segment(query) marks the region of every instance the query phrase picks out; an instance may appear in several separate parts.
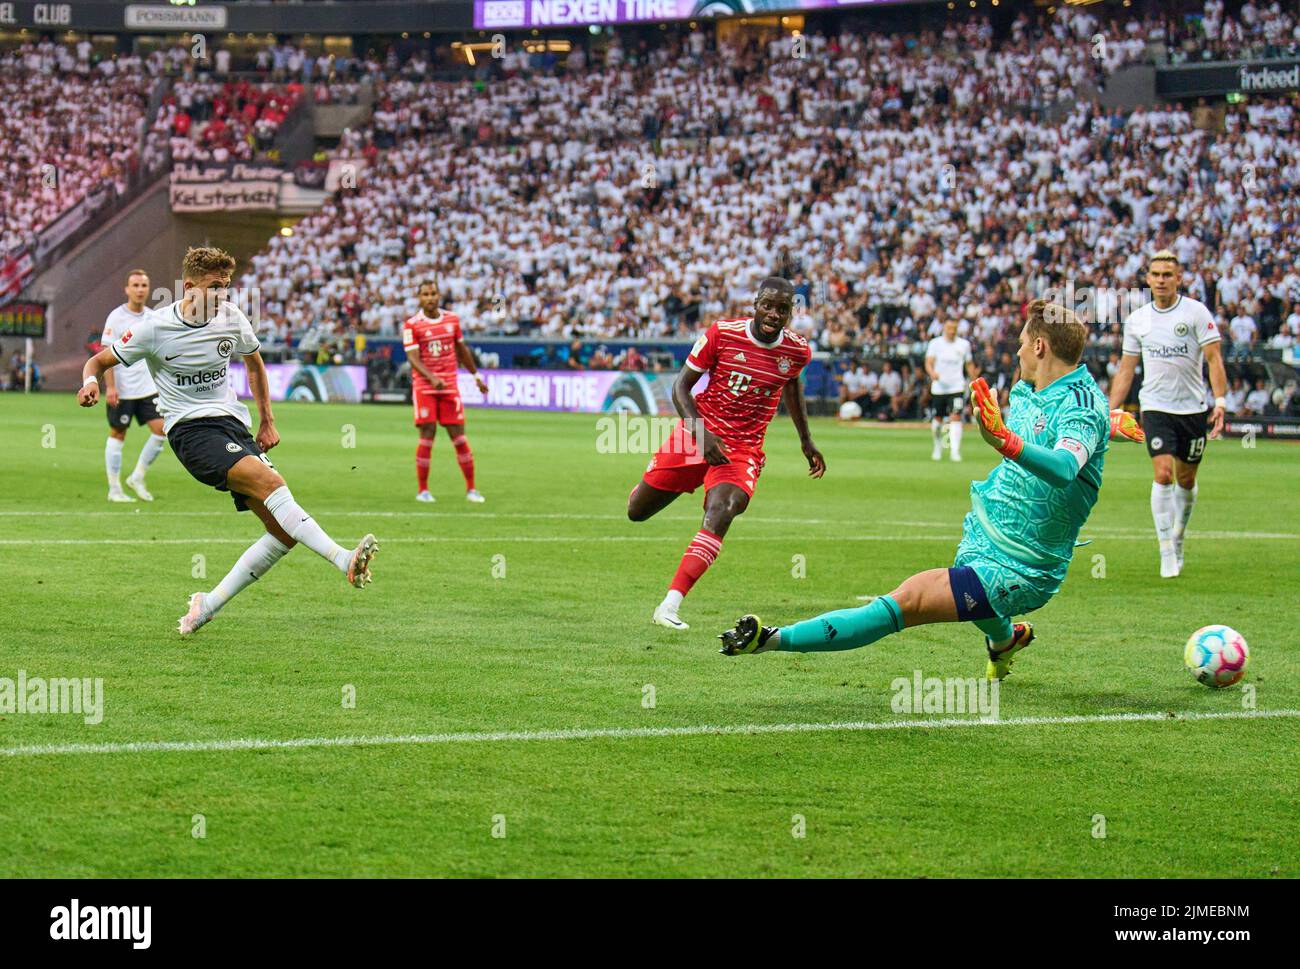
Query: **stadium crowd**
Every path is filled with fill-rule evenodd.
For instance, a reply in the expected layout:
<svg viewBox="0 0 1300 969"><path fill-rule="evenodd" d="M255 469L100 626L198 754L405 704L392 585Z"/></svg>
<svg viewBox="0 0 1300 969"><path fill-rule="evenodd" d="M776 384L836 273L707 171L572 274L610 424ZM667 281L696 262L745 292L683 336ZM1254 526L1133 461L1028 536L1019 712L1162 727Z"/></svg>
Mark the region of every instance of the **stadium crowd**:
<svg viewBox="0 0 1300 969"><path fill-rule="evenodd" d="M0 94L16 107L0 124L7 178L0 188L0 250L22 244L78 199L169 152L178 160L252 159L300 102L375 102L368 125L345 133L335 154L355 174L324 207L255 256L240 284L259 291L260 326L273 345L293 340L331 355L363 334L394 335L413 306L417 281L435 276L469 332L558 337L589 347L609 338L681 339L711 318L744 313L757 278L775 271L795 280L800 301L794 326L854 372L860 360L905 359L953 317L985 362L999 360L1031 295L1064 288L1090 315L1101 352L1116 348L1124 301L1142 286L1143 253L1172 247L1184 261L1186 289L1215 308L1233 360L1258 347L1285 348L1300 342L1297 195L1300 100L1293 95L1238 105L1105 110L1096 99L1111 72L1165 49L1173 59L1287 54L1300 36L1292 3L1179 6L1175 0L1149 13L1113 18L1103 8L1070 6L1019 15L1004 33L978 15L913 35L854 29L716 46L711 32L673 28L652 41L629 33L597 48L530 54L517 44L458 80L448 80L429 50L340 58L278 41L245 66L221 48L199 62L183 43L142 57L94 58L89 44L31 43L0 56ZM902 366L862 376L875 408L907 406L916 375ZM165 74L171 83L151 130L144 131L149 90ZM52 186L39 161L49 156L63 160Z"/></svg>
<svg viewBox="0 0 1300 969"><path fill-rule="evenodd" d="M1294 56L1300 53L1300 25L1294 1L1262 3L1247 0L1233 13L1225 11L1224 0L1208 0L1182 16L1155 17L1145 25L1147 36L1167 46L1169 62L1180 63L1197 60L1224 60Z"/></svg>
<svg viewBox="0 0 1300 969"><path fill-rule="evenodd" d="M110 192L123 193L136 173L163 160L159 140L146 138L146 111L153 81L141 58L125 57L91 64L88 43L60 45L47 40L24 45L0 55L0 102L5 106L0 119L0 256L33 244L37 235L67 209L84 199Z"/></svg>
<svg viewBox="0 0 1300 969"><path fill-rule="evenodd" d="M399 76L380 83L371 126L345 136L338 154L361 169L355 183L253 259L242 285L259 288L265 333L282 341L310 326L322 334L393 334L413 308L416 281L433 275L469 330L586 339L684 337L709 318L745 312L756 279L775 270L796 280L801 302L795 324L821 349L886 358L922 342L953 316L986 356L996 358L1031 294L1070 284L1095 318L1094 340L1117 347L1123 297L1141 287L1144 253L1168 245L1184 259L1188 291L1214 306L1235 342L1278 344L1296 340L1300 293L1296 100L1282 97L1230 108L1223 120L1213 108L1106 111L1085 98L1110 68L1139 55L1145 41L1126 43L1118 27L1099 48L1091 12L1066 9L1041 23L1024 16L1002 41L978 18L935 35L842 34L713 49L704 32L687 33L641 52L609 47L601 64L571 54L561 70L533 76L508 58L490 84L419 81ZM1249 338L1228 324L1243 315L1256 324Z"/></svg>
<svg viewBox="0 0 1300 969"><path fill-rule="evenodd" d="M172 158L176 161L214 161L250 160L272 148L276 134L286 119L303 100L305 89L298 83L257 82L246 79L220 80L206 77L177 79L161 105L152 129L168 138Z"/></svg>
<svg viewBox="0 0 1300 969"><path fill-rule="evenodd" d="M252 81L230 75L230 53L218 49L212 58L195 59L193 47L181 43L143 55L98 56L89 38L60 44L47 37L0 52L0 99L5 107L0 122L0 257L33 244L41 232L82 199L125 193L134 177L143 170L156 171L170 157L184 161L250 160L270 148L280 126L305 96L305 87L296 80L272 78ZM150 127L147 116L153 88L165 77L169 88ZM380 70L381 65L358 62L357 71Z"/></svg>

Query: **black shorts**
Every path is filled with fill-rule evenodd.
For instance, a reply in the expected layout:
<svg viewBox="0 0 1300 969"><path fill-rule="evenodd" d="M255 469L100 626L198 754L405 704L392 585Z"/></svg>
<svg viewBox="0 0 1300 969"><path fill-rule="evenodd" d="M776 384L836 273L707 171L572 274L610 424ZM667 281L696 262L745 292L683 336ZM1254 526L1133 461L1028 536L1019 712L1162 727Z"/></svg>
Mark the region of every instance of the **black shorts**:
<svg viewBox="0 0 1300 969"><path fill-rule="evenodd" d="M962 392L952 394L932 394L930 405L934 415L939 418L953 414L960 414L964 409L964 402L965 396Z"/></svg>
<svg viewBox="0 0 1300 969"><path fill-rule="evenodd" d="M1188 464L1198 464L1202 459L1208 437L1208 421L1209 411L1191 414L1177 414L1155 411L1142 411L1141 424L1146 436L1146 444L1149 455L1168 454Z"/></svg>
<svg viewBox="0 0 1300 969"><path fill-rule="evenodd" d="M226 480L229 471L237 462L250 455L257 457L269 467L274 467L242 422L233 417L223 416L194 419L177 423L168 433L168 439L172 450L178 460L195 479L220 491L228 491ZM231 493L237 511L247 510L246 496L236 492Z"/></svg>
<svg viewBox="0 0 1300 969"><path fill-rule="evenodd" d="M133 416L140 426L147 426L151 421L162 419L157 407L157 394L146 398L124 399L120 398L118 404L106 407L108 424L112 428L124 430L130 425Z"/></svg>

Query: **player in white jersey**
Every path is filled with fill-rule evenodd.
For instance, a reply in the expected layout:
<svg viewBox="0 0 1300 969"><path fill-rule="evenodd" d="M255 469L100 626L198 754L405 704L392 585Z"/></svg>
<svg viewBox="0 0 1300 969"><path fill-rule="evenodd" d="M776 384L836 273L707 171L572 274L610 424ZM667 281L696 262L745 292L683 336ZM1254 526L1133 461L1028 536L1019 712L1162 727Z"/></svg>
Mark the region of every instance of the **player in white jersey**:
<svg viewBox="0 0 1300 969"><path fill-rule="evenodd" d="M151 432L126 483L142 500L151 501L153 497L146 487L145 474L160 453L166 441L163 430L163 421L157 409L157 389L145 363L139 362L130 366L119 365L104 372L104 388L109 429L105 450L105 467L109 486L108 501L131 502L136 500L122 490L120 475L125 437L133 417L140 426L147 426ZM113 310L106 319L101 339L106 347L142 319L150 290L149 277L143 270L136 269L128 273L124 290L126 302Z"/></svg>
<svg viewBox="0 0 1300 969"><path fill-rule="evenodd" d="M196 479L221 491L230 491L237 511L252 509L268 532L243 554L231 571L210 593L196 592L190 597L188 613L180 619L179 632L187 636L209 621L228 600L267 571L296 544L301 543L336 566L359 589L371 580L369 565L377 547L374 536L367 534L351 552L337 545L297 503L265 453L280 441L271 410L267 374L251 322L226 296L236 261L217 248L191 248L186 253L182 273L184 292L181 300L148 312L109 347L87 361L78 398L81 406L91 407L99 400L98 376L115 365L145 361L157 385L167 436L179 461ZM238 399L228 373L233 354L242 357L261 420L254 438L248 409Z"/></svg>
<svg viewBox="0 0 1300 969"><path fill-rule="evenodd" d="M1182 569L1185 531L1197 499L1196 475L1208 440L1221 434L1226 408L1227 381L1220 344L1220 334L1209 309L1203 303L1177 292L1182 270L1174 253L1165 249L1152 256L1146 279L1154 300L1134 311L1124 322L1121 363L1110 385L1111 410L1122 408L1129 394L1139 357L1143 367L1143 381L1139 394L1142 424L1154 471L1150 504L1160 549L1160 575L1165 578L1177 577ZM1211 387L1215 398L1213 409L1207 411L1202 371L1203 361L1207 363Z"/></svg>
<svg viewBox="0 0 1300 969"><path fill-rule="evenodd" d="M931 397L933 450L932 460L942 460L943 438L946 417L951 460L961 461L962 424L968 378L972 380L978 376L969 341L958 335L958 322L949 318L944 324L942 334L929 342L925 356L925 368L931 380Z"/></svg>

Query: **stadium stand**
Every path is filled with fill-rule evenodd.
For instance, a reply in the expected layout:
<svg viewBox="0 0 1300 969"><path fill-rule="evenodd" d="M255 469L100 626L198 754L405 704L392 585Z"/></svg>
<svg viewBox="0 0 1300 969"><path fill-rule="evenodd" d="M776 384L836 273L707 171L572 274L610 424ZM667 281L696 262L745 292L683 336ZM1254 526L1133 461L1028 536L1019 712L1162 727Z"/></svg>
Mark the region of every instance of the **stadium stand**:
<svg viewBox="0 0 1300 969"><path fill-rule="evenodd" d="M1185 258L1189 291L1215 305L1225 325L1242 311L1257 319L1261 341L1290 340L1300 291L1293 185L1297 144L1294 97L1263 99L1226 110L1224 137L1209 132L1220 116L1169 105L1121 112L1084 99L1118 66L1145 57L1156 21L1103 25L1087 10L1062 9L1055 18L1019 18L1004 38L977 17L935 35L810 34L805 59L794 54L793 39L716 49L704 33L672 34L646 51L609 46L601 64L571 56L543 73L507 57L487 83L374 76L376 106L369 128L346 136L336 154L368 165L357 183L254 258L243 284L261 289L264 330L284 342L303 333L391 335L410 311L416 280L433 274L471 331L596 339L682 337L707 318L742 312L757 277L778 270L794 279L806 309L796 323L821 349L880 357L925 338L953 315L990 356L996 354L1028 295L1048 286L1139 287L1143 252L1167 244ZM1098 300L1095 341L1115 348L1121 308L1112 293Z"/></svg>
<svg viewBox="0 0 1300 969"><path fill-rule="evenodd" d="M0 255L34 244L38 235L64 212L86 198L102 194L124 195L140 171L156 168L162 160L162 141L146 133L147 109L154 78L140 57L123 57L94 64L71 47L47 41L25 44L0 56L0 99L5 105L0 130Z"/></svg>
<svg viewBox="0 0 1300 969"><path fill-rule="evenodd" d="M1250 0L1242 4L1236 16L1226 13L1223 0L1209 0L1186 15L1156 20L1148 35L1165 42L1169 51L1169 62L1177 62L1283 57L1300 54L1300 25L1293 4L1286 8L1282 3L1257 4Z"/></svg>
<svg viewBox="0 0 1300 969"><path fill-rule="evenodd" d="M1030 294L1065 285L1086 294L1096 322L1090 359L1101 370L1115 354L1125 290L1141 287L1142 252L1168 245L1185 260L1187 289L1216 309L1233 364L1300 342L1300 272L1296 268L1297 95L1253 96L1245 104L1165 101L1124 109L1103 106L1111 78L1132 66L1188 64L1229 57L1287 57L1300 49L1295 4L1135 0L1134 8L1068 5L991 20L957 10L933 30L883 30L869 14L809 15L805 33L719 44L713 30L608 30L597 44L575 43L566 54L511 43L503 56L466 65L445 42L366 44L336 54L300 37L220 48L198 63L182 37L136 55L44 39L0 54L0 85L15 109L0 126L9 178L0 189L4 253L29 245L59 216L101 190L120 197L133 180L168 163L260 159L287 119L304 106L359 106L331 154L361 175L253 257L240 284L260 293L260 324L268 345L316 359L363 359L413 311L416 281L435 275L471 335L547 339L588 361L601 341L648 341L641 349L688 339L710 318L743 313L757 277L777 271L795 280L802 308L794 324L843 371L892 358L906 391L919 345L953 316L987 362L999 359ZM52 152L65 160L52 187L31 162Z"/></svg>
<svg viewBox="0 0 1300 969"><path fill-rule="evenodd" d="M247 80L180 79L173 83L152 128L168 137L172 159L178 161L213 161L250 160L270 149L279 128L304 99L304 88L295 81L284 84Z"/></svg>

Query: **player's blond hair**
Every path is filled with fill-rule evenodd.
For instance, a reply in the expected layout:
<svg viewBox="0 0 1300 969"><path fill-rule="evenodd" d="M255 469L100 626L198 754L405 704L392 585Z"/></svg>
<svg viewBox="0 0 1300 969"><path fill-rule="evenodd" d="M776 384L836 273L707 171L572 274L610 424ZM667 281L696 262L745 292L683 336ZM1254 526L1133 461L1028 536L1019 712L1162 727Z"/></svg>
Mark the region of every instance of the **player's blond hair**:
<svg viewBox="0 0 1300 969"><path fill-rule="evenodd" d="M149 280L149 275L146 270L137 268L132 270L127 273L124 282L129 285L131 279L137 275L142 276Z"/></svg>
<svg viewBox="0 0 1300 969"><path fill-rule="evenodd" d="M1058 303L1039 298L1032 301L1029 305L1026 333L1029 337L1044 339L1056 357L1067 363L1074 365L1080 361L1087 336L1087 328L1070 309Z"/></svg>
<svg viewBox="0 0 1300 969"><path fill-rule="evenodd" d="M1175 253L1167 249L1163 249L1153 254L1150 259L1148 268L1158 262L1164 261L1173 263L1177 266L1181 266L1180 261Z"/></svg>
<svg viewBox="0 0 1300 969"><path fill-rule="evenodd" d="M185 255L182 267L183 278L188 281L196 280L215 273L233 273L237 261L225 250L214 247L189 247Z"/></svg>

